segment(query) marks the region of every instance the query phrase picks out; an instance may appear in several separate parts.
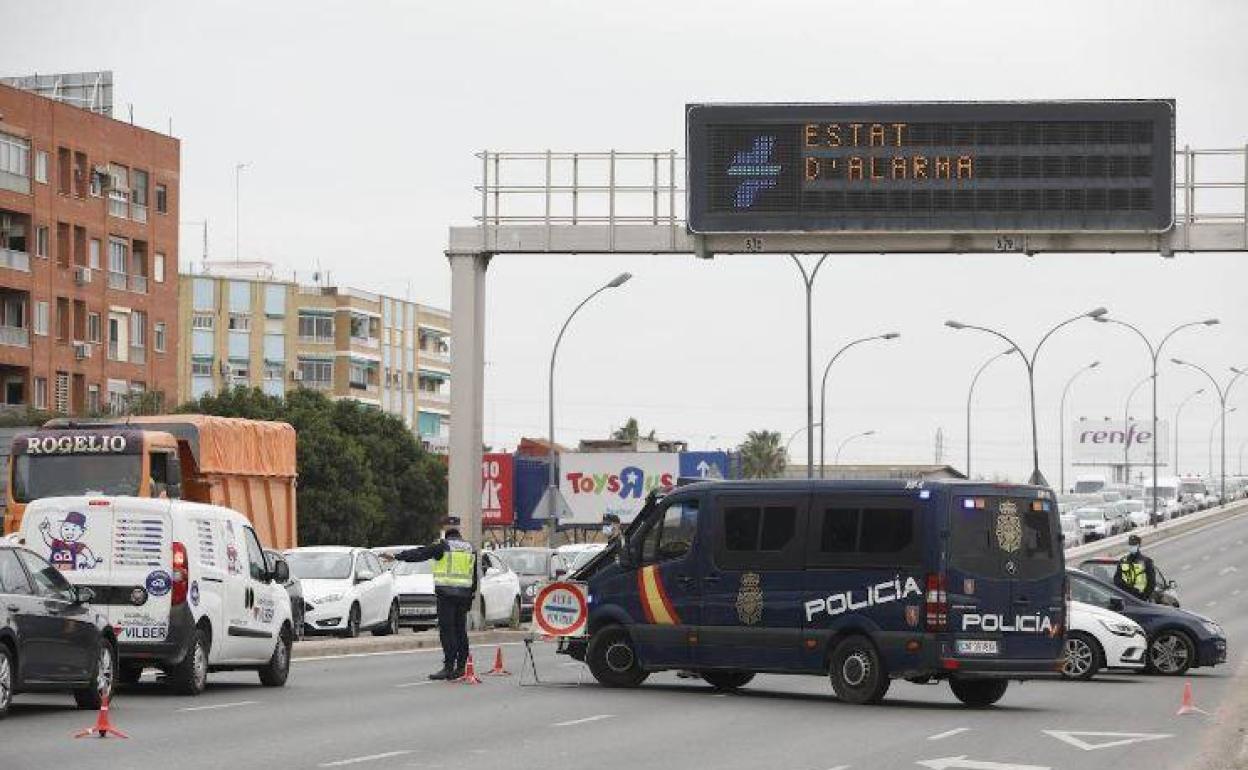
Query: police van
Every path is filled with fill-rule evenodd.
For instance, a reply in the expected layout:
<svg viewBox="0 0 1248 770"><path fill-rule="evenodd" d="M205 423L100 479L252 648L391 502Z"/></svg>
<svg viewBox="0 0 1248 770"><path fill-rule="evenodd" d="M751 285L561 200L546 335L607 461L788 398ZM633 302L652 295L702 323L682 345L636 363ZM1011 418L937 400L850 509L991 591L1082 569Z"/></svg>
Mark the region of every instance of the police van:
<svg viewBox="0 0 1248 770"><path fill-rule="evenodd" d="M147 666L163 670L168 684L185 695L202 693L210 670L255 669L266 686L284 686L289 672L292 629L290 601L283 584L289 576L285 562L268 563L249 519L235 511L219 506L158 498L80 496L43 498L31 503L22 521L21 538L27 547L48 559L73 584L92 587L94 607L106 617L118 637L119 682L136 683Z"/></svg>
<svg viewBox="0 0 1248 770"><path fill-rule="evenodd" d="M1063 664L1063 634L1067 613L1063 554L1057 508L1052 491L1041 487L954 481L727 481L695 483L652 496L621 539L571 577L589 582L589 635L586 641L564 642L560 651L586 662L598 682L611 687L639 686L652 672L668 669L695 671L716 689L740 688L760 672L827 675L838 698L851 703L878 703L895 677L923 683L947 680L956 698L971 706L990 706L1003 696L1009 681L1058 676Z"/></svg>

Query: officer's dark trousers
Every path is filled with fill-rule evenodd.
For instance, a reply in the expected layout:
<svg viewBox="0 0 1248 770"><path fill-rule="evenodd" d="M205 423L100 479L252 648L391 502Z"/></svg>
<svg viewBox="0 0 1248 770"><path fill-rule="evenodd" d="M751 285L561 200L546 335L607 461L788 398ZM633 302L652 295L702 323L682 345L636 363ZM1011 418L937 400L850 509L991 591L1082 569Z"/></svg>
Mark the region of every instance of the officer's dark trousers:
<svg viewBox="0 0 1248 770"><path fill-rule="evenodd" d="M444 669L451 672L462 673L466 665L469 649L469 643L467 631L467 615L471 607L471 596L462 598L438 593L436 599L440 640L444 655Z"/></svg>

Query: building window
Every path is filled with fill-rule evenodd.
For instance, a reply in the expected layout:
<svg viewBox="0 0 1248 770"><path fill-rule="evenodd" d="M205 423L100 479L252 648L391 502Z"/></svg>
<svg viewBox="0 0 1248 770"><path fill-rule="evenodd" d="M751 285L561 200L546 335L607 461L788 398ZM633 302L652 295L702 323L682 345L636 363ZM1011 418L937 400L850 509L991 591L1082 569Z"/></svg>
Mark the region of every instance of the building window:
<svg viewBox="0 0 1248 770"><path fill-rule="evenodd" d="M46 377L34 377L34 393L33 406L37 409L46 409L48 401L48 385Z"/></svg>
<svg viewBox="0 0 1248 770"><path fill-rule="evenodd" d="M373 384L371 375L375 370L375 366L367 363L352 361L349 368L349 386L354 389L367 389Z"/></svg>
<svg viewBox="0 0 1248 770"><path fill-rule="evenodd" d="M166 214L168 210L167 191L165 184L157 184L155 187L155 206L157 213Z"/></svg>
<svg viewBox="0 0 1248 770"><path fill-rule="evenodd" d="M157 322L154 326L154 350L159 353L166 352L166 322Z"/></svg>
<svg viewBox="0 0 1248 770"><path fill-rule="evenodd" d="M88 266L93 271L100 269L101 249L101 243L99 239L91 239L89 243Z"/></svg>
<svg viewBox="0 0 1248 770"><path fill-rule="evenodd" d="M212 331L215 327L215 316L209 314L197 313L192 316L192 329L197 330L203 330Z"/></svg>
<svg viewBox="0 0 1248 770"><path fill-rule="evenodd" d="M206 330L202 329L193 329L192 334L192 355L211 356L215 355L215 337L214 332L210 329Z"/></svg>
<svg viewBox="0 0 1248 770"><path fill-rule="evenodd" d="M266 361L281 363L285 361L285 354L284 345L285 339L284 335L278 334L265 334L263 340L263 356Z"/></svg>
<svg viewBox="0 0 1248 770"><path fill-rule="evenodd" d="M212 311L216 309L215 300L215 282L209 278L195 278L193 281L193 306L194 310Z"/></svg>
<svg viewBox="0 0 1248 770"><path fill-rule="evenodd" d="M47 226L39 226L36 230L36 256L44 258L48 258L49 244L49 230Z"/></svg>
<svg viewBox="0 0 1248 770"><path fill-rule="evenodd" d="M48 153L43 150L37 150L35 160L35 181L43 184L47 184L48 178Z"/></svg>
<svg viewBox="0 0 1248 770"><path fill-rule="evenodd" d="M191 374L195 377L211 377L213 373L213 358L193 358L191 364Z"/></svg>
<svg viewBox="0 0 1248 770"><path fill-rule="evenodd" d="M93 343L99 343L101 338L101 315L97 312L89 312L87 320L87 341Z"/></svg>
<svg viewBox="0 0 1248 770"><path fill-rule="evenodd" d="M334 320L332 316L300 313L298 317L298 334L301 339L324 342L332 342L334 338Z"/></svg>
<svg viewBox="0 0 1248 770"><path fill-rule="evenodd" d="M250 316L236 313L230 313L228 321L228 327L230 331L250 331L251 327L251 320Z"/></svg>
<svg viewBox="0 0 1248 770"><path fill-rule="evenodd" d="M229 362L229 370L231 383L245 383L249 381L250 377L250 369L249 362L244 359L237 359L231 358Z"/></svg>
<svg viewBox="0 0 1248 770"><path fill-rule="evenodd" d="M285 316L286 294L286 286L279 284L265 284L264 307L265 315L272 317L281 317Z"/></svg>
<svg viewBox="0 0 1248 770"><path fill-rule="evenodd" d="M229 284L229 309L232 312L243 313L249 313L251 309L251 284L244 281L231 281Z"/></svg>
<svg viewBox="0 0 1248 770"><path fill-rule="evenodd" d="M47 336L49 328L49 303L46 301L37 301L35 304L35 313L33 321L33 330L36 335Z"/></svg>
<svg viewBox="0 0 1248 770"><path fill-rule="evenodd" d="M327 387L332 386L333 376L333 362L329 360L300 358L297 367L298 377L305 387Z"/></svg>
<svg viewBox="0 0 1248 770"><path fill-rule="evenodd" d="M267 361L264 365L264 379L267 381L275 380L280 381L284 379L285 368L284 364L280 362Z"/></svg>
<svg viewBox="0 0 1248 770"><path fill-rule="evenodd" d="M98 384L90 384L87 389L87 395L86 406L88 414L98 414L100 411L100 388Z"/></svg>
<svg viewBox="0 0 1248 770"><path fill-rule="evenodd" d="M164 254L157 252L154 257L153 270L154 281L162 284L165 280L165 274L166 262Z"/></svg>
<svg viewBox="0 0 1248 770"><path fill-rule="evenodd" d="M130 335L130 344L132 348L143 348L146 344L146 313L141 311L133 311L130 315L131 324Z"/></svg>
<svg viewBox="0 0 1248 770"><path fill-rule="evenodd" d="M22 193L30 193L30 162L29 158L30 146L29 141L17 136L0 132L0 188Z"/></svg>
<svg viewBox="0 0 1248 770"><path fill-rule="evenodd" d="M56 412L63 414L69 414L69 388L70 379L68 372L56 371L54 394L54 408Z"/></svg>
<svg viewBox="0 0 1248 770"><path fill-rule="evenodd" d="M109 238L109 277L108 282L109 288L123 290L127 288L127 268L129 246L126 241L115 238Z"/></svg>

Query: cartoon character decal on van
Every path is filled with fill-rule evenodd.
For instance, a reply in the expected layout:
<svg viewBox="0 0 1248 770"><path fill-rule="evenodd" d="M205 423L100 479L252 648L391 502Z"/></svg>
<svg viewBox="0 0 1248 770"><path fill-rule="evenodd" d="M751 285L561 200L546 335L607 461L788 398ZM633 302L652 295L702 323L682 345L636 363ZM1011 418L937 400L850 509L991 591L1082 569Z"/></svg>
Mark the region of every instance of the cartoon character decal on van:
<svg viewBox="0 0 1248 770"><path fill-rule="evenodd" d="M96 555L82 540L87 528L85 514L71 510L59 524L57 537L52 536L52 522L46 516L40 524L40 532L45 544L49 549L49 562L59 570L66 571L93 569L104 560Z"/></svg>
<svg viewBox="0 0 1248 770"><path fill-rule="evenodd" d="M227 540L226 546L227 566L227 570L229 574L234 575L240 574L242 570L239 560L239 554L235 542L235 531L232 521L226 520Z"/></svg>

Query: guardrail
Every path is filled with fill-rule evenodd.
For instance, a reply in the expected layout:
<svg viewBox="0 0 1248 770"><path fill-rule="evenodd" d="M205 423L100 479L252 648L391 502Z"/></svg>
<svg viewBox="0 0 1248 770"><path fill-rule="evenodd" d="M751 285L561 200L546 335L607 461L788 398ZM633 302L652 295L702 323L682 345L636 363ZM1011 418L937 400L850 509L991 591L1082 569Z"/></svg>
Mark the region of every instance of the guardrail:
<svg viewBox="0 0 1248 770"><path fill-rule="evenodd" d="M1129 537L1133 534L1146 538L1150 544L1244 513L1248 511L1248 499L1240 499L1196 513L1169 520L1155 525L1151 525L1073 547L1065 550L1068 564L1073 559L1091 556L1125 547Z"/></svg>

